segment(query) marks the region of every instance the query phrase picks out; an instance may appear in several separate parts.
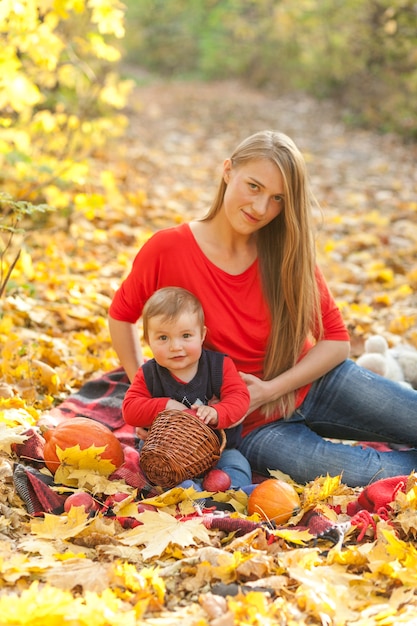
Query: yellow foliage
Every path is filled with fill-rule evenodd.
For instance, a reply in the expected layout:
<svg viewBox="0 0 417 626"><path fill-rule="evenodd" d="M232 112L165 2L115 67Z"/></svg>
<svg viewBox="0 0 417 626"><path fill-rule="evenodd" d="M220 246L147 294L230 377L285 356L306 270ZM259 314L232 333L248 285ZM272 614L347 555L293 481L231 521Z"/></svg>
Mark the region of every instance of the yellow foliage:
<svg viewBox="0 0 417 626"><path fill-rule="evenodd" d="M72 486L77 486L78 482L76 479L76 471L80 470L81 475L88 473L96 473L100 476L108 476L117 468L110 460L101 458L101 454L105 451L106 446L91 446L85 449L80 449L79 443L75 446L69 447L63 450L57 445L56 452L61 464L55 472L54 476L56 483Z"/></svg>
<svg viewBox="0 0 417 626"><path fill-rule="evenodd" d="M306 487L303 491L303 498L302 503L303 509L311 509L319 503L326 500L331 496L338 493L338 491L341 485L341 476L336 476L332 477L327 475L327 476L319 477L314 481L306 486Z"/></svg>
<svg viewBox="0 0 417 626"><path fill-rule="evenodd" d="M88 593L83 597L74 598L70 591L62 590L50 585L40 585L36 580L29 588L21 593L15 592L0 598L0 610L2 626L25 626L29 624L41 624L45 626L61 626L65 623L69 626L136 626L137 622L134 611L128 608L111 590L107 590L101 594ZM18 612L15 605L18 600Z"/></svg>
<svg viewBox="0 0 417 626"><path fill-rule="evenodd" d="M3 170L4 190L14 198L40 203L46 200L56 209L68 209L71 205L71 195L65 189L68 183L85 185L90 167L82 160L98 146L104 145L125 127L124 116L113 116L111 111L123 108L132 86L132 81L121 81L115 72L108 72L108 66L120 60L120 51L109 42L109 37L123 38L125 6L118 0L22 0L18 2L3 0L0 10L0 32L2 36L0 55L0 110L4 112L0 132L0 163ZM83 21L79 21L80 14L84 14Z"/></svg>
<svg viewBox="0 0 417 626"><path fill-rule="evenodd" d="M273 626L278 623L280 612L274 605L269 603L267 599L263 593L255 591L251 591L244 595L240 595L235 599L231 597L228 601L228 607L233 616L235 624L244 624L250 626Z"/></svg>
<svg viewBox="0 0 417 626"><path fill-rule="evenodd" d="M159 568L144 568L138 572L137 568L133 565L128 563L116 562L113 568L113 572L116 578L120 580L125 588L136 594L136 600L143 598L147 598L161 609L165 596L165 583L159 574Z"/></svg>
<svg viewBox="0 0 417 626"><path fill-rule="evenodd" d="M417 320L417 316L413 315L411 316L407 316L403 315L405 316L400 316L392 320L389 325L389 331L396 334L402 335L409 329L415 326Z"/></svg>
<svg viewBox="0 0 417 626"><path fill-rule="evenodd" d="M121 82L115 73L106 75L104 87L100 90L100 97L103 102L117 109L123 109L126 104L127 98L133 87L134 83L133 81L125 80Z"/></svg>
<svg viewBox="0 0 417 626"><path fill-rule="evenodd" d="M122 39L125 33L124 24L124 5L118 0L88 0L88 5L92 10L92 14L91 21L97 25L100 33L105 34L110 34Z"/></svg>

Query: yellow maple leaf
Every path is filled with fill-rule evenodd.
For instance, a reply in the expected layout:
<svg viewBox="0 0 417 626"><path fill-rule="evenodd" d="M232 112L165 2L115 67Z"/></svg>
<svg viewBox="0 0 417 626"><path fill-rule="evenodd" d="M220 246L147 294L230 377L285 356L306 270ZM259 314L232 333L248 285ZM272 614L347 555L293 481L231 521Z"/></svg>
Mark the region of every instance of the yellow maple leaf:
<svg viewBox="0 0 417 626"><path fill-rule="evenodd" d="M228 598L228 609L232 612L235 624L246 624L255 626L259 624L269 625L276 624L281 612L273 603L269 602L265 594L258 591L251 591L244 595L240 595L235 598Z"/></svg>
<svg viewBox="0 0 417 626"><path fill-rule="evenodd" d="M138 618L142 617L146 610L159 611L163 608L166 590L165 582L159 574L159 570L152 568L144 568L139 571L135 565L125 562L117 562L113 568L113 574L119 587L122 586L135 594L135 613Z"/></svg>
<svg viewBox="0 0 417 626"><path fill-rule="evenodd" d="M44 519L33 519L30 524L31 533L41 538L54 539L66 539L78 535L91 521L85 511L84 507L72 507L66 516L58 516L49 514L45 514Z"/></svg>
<svg viewBox="0 0 417 626"><path fill-rule="evenodd" d="M311 483L305 487L303 495L303 508L308 509L314 507L319 502L324 501L337 492L341 484L341 476L337 476L331 477L327 475L327 476L318 477Z"/></svg>
<svg viewBox="0 0 417 626"><path fill-rule="evenodd" d="M79 444L62 450L57 444L56 449L56 453L61 464L55 472L55 482L72 486L75 486L77 483L71 475L75 470L82 470L84 474L87 471L96 473L104 476L108 476L117 468L110 460L101 458L101 454L105 451L106 446L98 446L92 445L88 448L81 450Z"/></svg>
<svg viewBox="0 0 417 626"><path fill-rule="evenodd" d="M335 566L321 566L312 568L294 567L289 569L289 575L300 584L295 593L299 606L310 614L317 616L326 615L327 624L345 624L353 620L354 613L351 607L351 588L355 585L359 586L362 582L362 576L353 574Z"/></svg>
<svg viewBox="0 0 417 626"><path fill-rule="evenodd" d="M327 556L327 563L329 564L336 563L347 566L354 566L357 568L366 566L368 562L368 557L356 546L348 546L341 550L340 549L334 550L330 550Z"/></svg>
<svg viewBox="0 0 417 626"><path fill-rule="evenodd" d="M67 467L68 474L66 476L67 482L63 483L66 487L69 486L86 490L90 492L94 495L99 494L105 494L110 495L119 492L127 492L126 482L122 481L110 481L104 476L92 470L88 471L84 469L75 469ZM66 489L55 487L54 489L58 491L66 491Z"/></svg>
<svg viewBox="0 0 417 626"><path fill-rule="evenodd" d="M246 513L247 507L248 497L246 493L240 490L234 491L230 491L213 493L209 492L204 492L199 496L205 497L205 494L211 497L213 501L227 503L233 506L234 510L242 514Z"/></svg>
<svg viewBox="0 0 417 626"><path fill-rule="evenodd" d="M405 542L397 537L392 530L382 529L380 531L387 543L387 552L408 567L410 567L415 573L417 564L417 549L410 543Z"/></svg>
<svg viewBox="0 0 417 626"><path fill-rule="evenodd" d="M218 579L227 584L228 583L236 580L236 571L241 566L254 558L254 555L249 553L250 552L245 553L239 550L234 550L233 553L219 553L217 556L217 565L213 566L212 571L213 577ZM208 560L210 561L210 556Z"/></svg>
<svg viewBox="0 0 417 626"><path fill-rule="evenodd" d="M183 501L190 500L192 501L203 497L204 493L196 491L193 487L191 487L184 489L180 487L175 487L156 496L142 500L147 503L157 507L167 507L178 504Z"/></svg>
<svg viewBox="0 0 417 626"><path fill-rule="evenodd" d="M119 535L118 539L122 544L130 546L139 545L146 545L141 554L145 560L155 556L160 556L170 544L175 544L181 547L195 545L199 541L210 544L210 537L208 531L203 524L201 518L196 518L183 521L179 521L174 517L162 511L145 511L137 518L142 524Z"/></svg>

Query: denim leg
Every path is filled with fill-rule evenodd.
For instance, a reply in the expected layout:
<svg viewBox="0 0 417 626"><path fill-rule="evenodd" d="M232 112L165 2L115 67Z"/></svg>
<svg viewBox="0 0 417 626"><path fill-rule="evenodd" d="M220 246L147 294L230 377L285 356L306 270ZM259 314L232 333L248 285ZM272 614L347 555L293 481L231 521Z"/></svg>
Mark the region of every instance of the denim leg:
<svg viewBox="0 0 417 626"><path fill-rule="evenodd" d="M388 441L413 445L417 445L417 391L411 390L371 373L348 360L333 370L314 385L303 404L289 419L268 423L245 436L239 448L249 461L254 471L267 475L269 470L279 469L300 483L305 483L323 475L342 475L343 482L350 486L362 486L389 476L406 475L417 469L417 450L380 452L375 449L329 441L322 437L371 441Z"/></svg>
<svg viewBox="0 0 417 626"><path fill-rule="evenodd" d="M350 360L346 360L314 384L305 401L298 411L303 417L307 425L317 433L325 437L366 441L381 441L404 444L410 446L417 446L417 391L384 378L365 369Z"/></svg>
<svg viewBox="0 0 417 626"><path fill-rule="evenodd" d="M231 488L236 489L248 485L252 482L252 472L251 467L248 461L239 450L230 448L223 451L219 460L216 466L217 469L221 469L229 475L231 479Z"/></svg>

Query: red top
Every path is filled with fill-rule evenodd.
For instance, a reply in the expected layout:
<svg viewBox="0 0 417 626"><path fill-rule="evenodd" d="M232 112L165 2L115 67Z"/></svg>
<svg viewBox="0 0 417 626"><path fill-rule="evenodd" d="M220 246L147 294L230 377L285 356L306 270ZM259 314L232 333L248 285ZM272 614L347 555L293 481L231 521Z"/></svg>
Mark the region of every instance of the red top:
<svg viewBox="0 0 417 626"><path fill-rule="evenodd" d="M198 245L188 224L158 231L145 243L136 256L130 273L115 294L109 312L114 319L134 323L140 318L145 301L158 289L167 286L178 286L188 289L200 299L205 313L205 319L208 330L205 342L206 348L223 352L231 357L239 371L263 378L263 363L270 327L270 314L263 296L257 260L244 272L238 275L229 274L212 263L204 254ZM349 336L341 315L328 288L322 273L317 269L316 275L321 298L321 306L324 334L322 339L348 341ZM249 415L244 422L244 434L265 423L265 418L258 410ZM297 407L303 401L311 385L299 389L297 396ZM306 341L304 353L313 346Z"/></svg>
<svg viewBox="0 0 417 626"><path fill-rule="evenodd" d="M223 363L223 374L219 401L214 405L219 419L216 428L221 429L227 429L243 418L249 406L249 393L245 384L239 375L233 362L229 357L225 356ZM146 384L142 368L139 368L125 396L123 403L123 416L126 423L134 426L149 427L158 413L164 410L169 399L168 397L152 397ZM194 413L196 412L184 407L184 411Z"/></svg>

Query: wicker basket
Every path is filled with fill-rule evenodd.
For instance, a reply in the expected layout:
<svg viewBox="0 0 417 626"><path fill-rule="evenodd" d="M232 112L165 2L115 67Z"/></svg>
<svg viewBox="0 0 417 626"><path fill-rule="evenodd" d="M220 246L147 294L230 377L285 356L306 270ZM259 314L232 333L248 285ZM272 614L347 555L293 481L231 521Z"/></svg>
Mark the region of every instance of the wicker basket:
<svg viewBox="0 0 417 626"><path fill-rule="evenodd" d="M191 479L202 475L216 464L226 444L226 437L223 430L215 431L193 415L179 410L165 410L158 414L153 422L146 439L140 452L140 465L150 483L169 489L187 479ZM222 437L220 441L216 431Z"/></svg>

